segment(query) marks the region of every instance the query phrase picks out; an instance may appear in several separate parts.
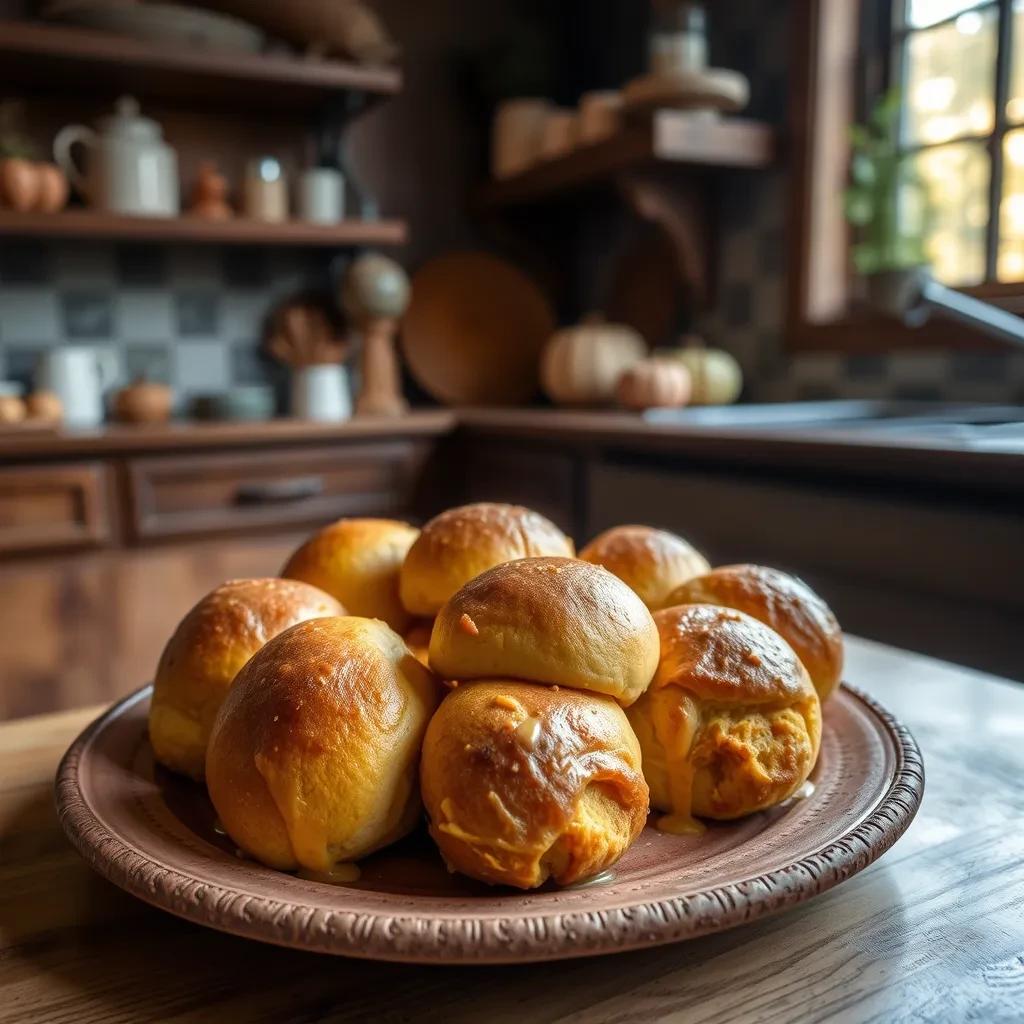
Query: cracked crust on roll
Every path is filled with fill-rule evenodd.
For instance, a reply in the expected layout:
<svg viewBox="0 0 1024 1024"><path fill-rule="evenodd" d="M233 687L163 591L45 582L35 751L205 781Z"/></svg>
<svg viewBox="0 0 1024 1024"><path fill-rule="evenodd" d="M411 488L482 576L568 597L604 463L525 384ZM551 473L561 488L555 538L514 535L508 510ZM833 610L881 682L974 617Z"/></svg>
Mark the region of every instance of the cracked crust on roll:
<svg viewBox="0 0 1024 1024"><path fill-rule="evenodd" d="M653 805L666 814L657 824L670 832L700 831L693 818L732 819L770 807L790 797L806 780L818 757L821 732L821 705L808 673L790 646L773 630L742 612L712 605L687 605L668 608L655 614L661 640L661 660L649 691L626 712L643 749L643 763Z"/></svg>
<svg viewBox="0 0 1024 1024"><path fill-rule="evenodd" d="M422 791L433 837L450 868L485 882L531 889L550 879L566 886L599 873L617 861L644 827L648 808L648 790L640 769L640 748L621 708L607 697L507 680L489 680L461 684L446 697L426 732L421 767Z"/></svg>

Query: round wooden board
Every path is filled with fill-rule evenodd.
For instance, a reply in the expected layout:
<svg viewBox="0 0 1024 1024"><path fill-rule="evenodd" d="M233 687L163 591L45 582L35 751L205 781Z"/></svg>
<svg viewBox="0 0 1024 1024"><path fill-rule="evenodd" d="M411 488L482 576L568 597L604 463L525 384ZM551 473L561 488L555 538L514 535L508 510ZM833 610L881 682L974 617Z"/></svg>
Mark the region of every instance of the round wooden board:
<svg viewBox="0 0 1024 1024"><path fill-rule="evenodd" d="M556 326L553 311L539 287L511 263L485 252L461 252L444 255L425 264L413 277L411 302L403 318L400 338L403 353L415 381L434 398L449 405L515 405L528 401L538 390L540 353Z"/></svg>
<svg viewBox="0 0 1024 1024"><path fill-rule="evenodd" d="M302 949L367 958L420 963L522 962L603 954L687 939L744 923L812 898L866 867L889 848L907 828L920 804L924 782L921 756L911 735L870 698L844 687L827 705L821 755L808 796L735 823L712 824L702 836L671 836L648 827L607 879L565 890L519 891L494 889L448 874L424 833L416 835L363 862L360 881L343 886L305 880L240 858L226 838L216 832L214 815L203 788L155 767L146 734L150 687L123 700L86 729L66 753L57 775L57 805L64 830L87 861L108 879L142 899L195 922L242 936Z"/></svg>

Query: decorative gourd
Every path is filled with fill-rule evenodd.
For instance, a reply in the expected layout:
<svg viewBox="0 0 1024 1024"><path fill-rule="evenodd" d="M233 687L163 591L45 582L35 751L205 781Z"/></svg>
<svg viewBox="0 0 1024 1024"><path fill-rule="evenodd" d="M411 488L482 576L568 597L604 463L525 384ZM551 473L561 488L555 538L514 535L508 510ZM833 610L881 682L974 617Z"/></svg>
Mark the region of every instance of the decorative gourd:
<svg viewBox="0 0 1024 1024"><path fill-rule="evenodd" d="M52 423L59 423L63 418L63 405L58 395L51 391L42 390L30 393L25 400L28 419Z"/></svg>
<svg viewBox="0 0 1024 1024"><path fill-rule="evenodd" d="M29 160L19 157L0 158L0 197L5 205L18 212L26 212L32 210L37 204L40 194L40 183L35 165Z"/></svg>
<svg viewBox="0 0 1024 1024"><path fill-rule="evenodd" d="M597 405L610 403L614 399L616 382L623 372L646 355L646 346L640 334L626 325L606 323L594 316L576 326L562 329L552 335L542 355L541 376L544 391L555 402L566 405Z"/></svg>
<svg viewBox="0 0 1024 1024"><path fill-rule="evenodd" d="M113 405L115 418L120 422L141 424L146 423L162 423L170 420L173 404L173 391L165 385L139 378L132 384L118 391L115 396Z"/></svg>
<svg viewBox="0 0 1024 1024"><path fill-rule="evenodd" d="M679 407L686 404L691 394L691 380L689 371L680 363L660 357L645 359L635 364L624 372L619 379L616 389L616 395L620 405L628 409L641 410L657 407Z"/></svg>
<svg viewBox="0 0 1024 1024"><path fill-rule="evenodd" d="M0 395L0 423L6 424L21 423L26 417L26 409L24 401L19 397L12 395Z"/></svg>
<svg viewBox="0 0 1024 1024"><path fill-rule="evenodd" d="M684 365L690 372L692 384L691 405L708 405L731 404L739 398L743 384L743 375L739 364L731 354L720 349L697 347L687 347L667 351L663 354Z"/></svg>

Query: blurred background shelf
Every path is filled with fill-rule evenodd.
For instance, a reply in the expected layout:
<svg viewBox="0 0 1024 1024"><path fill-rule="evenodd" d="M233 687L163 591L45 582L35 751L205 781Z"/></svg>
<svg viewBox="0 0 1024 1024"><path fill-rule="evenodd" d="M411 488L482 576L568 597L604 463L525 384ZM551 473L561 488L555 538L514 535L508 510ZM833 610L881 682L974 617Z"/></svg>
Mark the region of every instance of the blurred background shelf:
<svg viewBox="0 0 1024 1024"><path fill-rule="evenodd" d="M20 213L0 209L0 237L39 237L203 243L229 245L245 244L278 246L333 247L356 245L388 246L402 244L407 238L407 225L401 220L351 220L325 226L297 221L270 223L240 218L218 221L186 216L171 218L124 216L85 210L67 210L54 214Z"/></svg>
<svg viewBox="0 0 1024 1024"><path fill-rule="evenodd" d="M535 203L558 197L565 193L605 182L619 174L655 165L730 168L761 168L769 166L776 156L776 133L770 125L746 119L712 120L683 111L658 110L646 121L630 125L610 139L576 149L564 157L546 160L515 176L486 184L477 192L477 204L483 208Z"/></svg>
<svg viewBox="0 0 1024 1024"><path fill-rule="evenodd" d="M0 19L0 84L53 94L130 92L145 96L179 100L201 99L205 103L219 105L252 104L254 87L260 87L259 105L281 109L318 107L339 92L348 91L381 96L399 93L403 77L398 69L369 67L337 60L317 60L273 54L241 54L163 46L94 30Z"/></svg>

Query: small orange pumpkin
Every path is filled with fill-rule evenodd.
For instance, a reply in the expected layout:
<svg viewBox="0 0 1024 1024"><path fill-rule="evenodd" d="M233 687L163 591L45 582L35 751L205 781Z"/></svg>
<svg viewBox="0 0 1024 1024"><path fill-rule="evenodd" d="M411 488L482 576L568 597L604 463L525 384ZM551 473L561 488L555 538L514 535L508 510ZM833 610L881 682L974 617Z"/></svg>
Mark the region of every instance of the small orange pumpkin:
<svg viewBox="0 0 1024 1024"><path fill-rule="evenodd" d="M33 209L39 200L40 184L36 167L30 160L19 157L8 157L0 161L0 195L5 205L18 212L26 212Z"/></svg>
<svg viewBox="0 0 1024 1024"><path fill-rule="evenodd" d="M691 375L684 365L661 358L654 357L642 360L626 370L619 378L616 389L616 394L619 404L628 409L641 410L657 407L680 407L688 402L692 389Z"/></svg>

